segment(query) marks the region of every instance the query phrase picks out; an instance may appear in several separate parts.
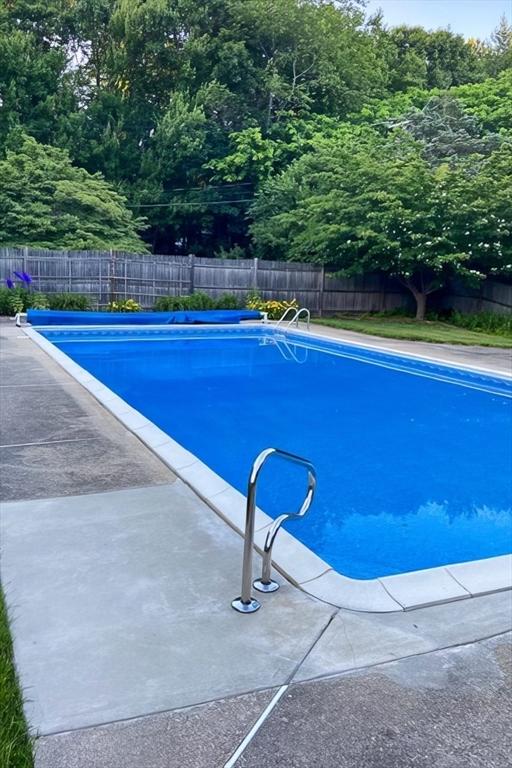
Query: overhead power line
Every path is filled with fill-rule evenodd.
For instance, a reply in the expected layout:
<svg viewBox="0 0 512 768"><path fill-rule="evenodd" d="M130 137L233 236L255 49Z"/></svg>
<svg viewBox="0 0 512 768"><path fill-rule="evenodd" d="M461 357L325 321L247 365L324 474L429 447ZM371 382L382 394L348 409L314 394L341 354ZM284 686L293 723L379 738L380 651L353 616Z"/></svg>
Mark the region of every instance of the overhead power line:
<svg viewBox="0 0 512 768"><path fill-rule="evenodd" d="M185 191L207 191L210 189L226 189L228 190L237 187L254 186L254 182L231 182L215 185L215 184L190 187L186 187L178 188L174 187L165 190L166 192L171 193Z"/></svg>
<svg viewBox="0 0 512 768"><path fill-rule="evenodd" d="M224 200L216 201L209 201L205 200L201 201L186 201L174 203L173 202L157 203L152 203L128 204L128 207L137 208L147 208L170 207L197 206L202 206L223 205L237 203L249 203L254 202L254 198L247 198L245 199Z"/></svg>

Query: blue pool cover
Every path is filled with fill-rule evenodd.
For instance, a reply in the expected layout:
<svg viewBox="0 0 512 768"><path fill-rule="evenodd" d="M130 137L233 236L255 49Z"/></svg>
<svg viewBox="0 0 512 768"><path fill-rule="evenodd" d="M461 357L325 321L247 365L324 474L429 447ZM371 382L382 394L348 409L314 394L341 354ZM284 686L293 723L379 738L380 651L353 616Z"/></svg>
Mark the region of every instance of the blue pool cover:
<svg viewBox="0 0 512 768"><path fill-rule="evenodd" d="M187 327L84 329L42 329L41 334L243 493L252 461L261 450L272 445L312 459L318 474L318 489L311 511L304 520L287 523L286 528L340 573L363 579L505 554L512 549L512 380L488 375L297 333L280 334L267 325L213 328ZM258 494L258 504L273 517L299 508L306 483L303 469L275 461L266 464Z"/></svg>
<svg viewBox="0 0 512 768"><path fill-rule="evenodd" d="M231 324L246 320L259 320L263 317L260 312L252 310L213 310L191 311L157 312L107 312L42 310L29 309L27 313L27 321L34 326L65 325L118 325L187 324Z"/></svg>

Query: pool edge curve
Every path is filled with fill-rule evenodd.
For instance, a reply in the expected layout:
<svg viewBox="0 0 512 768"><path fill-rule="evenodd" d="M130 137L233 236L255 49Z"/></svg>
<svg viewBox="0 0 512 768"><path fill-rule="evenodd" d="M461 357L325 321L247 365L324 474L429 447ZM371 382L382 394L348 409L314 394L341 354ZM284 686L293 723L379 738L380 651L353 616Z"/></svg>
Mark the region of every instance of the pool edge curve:
<svg viewBox="0 0 512 768"><path fill-rule="evenodd" d="M408 610L512 589L512 554L458 563L366 580L347 577L335 570L286 530L281 530L274 546L273 566L294 585L314 598L338 607L354 611L383 613ZM208 466L69 357L34 328L24 326L21 330L80 384L104 407L151 450L217 514L243 537L245 521L245 496L218 475ZM388 348L386 352L404 357L433 361L442 366L468 370L509 380L507 374L486 369L452 364L433 358L417 355L407 355ZM261 555L267 528L273 520L259 508L256 515L255 546ZM385 351L366 342L359 345L352 341L351 345ZM334 338L315 333L315 337L327 339L332 342Z"/></svg>

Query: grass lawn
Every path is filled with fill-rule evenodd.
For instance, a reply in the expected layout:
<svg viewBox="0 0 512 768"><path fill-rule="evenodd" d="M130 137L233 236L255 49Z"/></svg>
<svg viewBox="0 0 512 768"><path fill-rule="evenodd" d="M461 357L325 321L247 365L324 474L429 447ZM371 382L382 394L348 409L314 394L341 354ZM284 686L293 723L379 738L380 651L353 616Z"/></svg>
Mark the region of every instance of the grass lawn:
<svg viewBox="0 0 512 768"><path fill-rule="evenodd" d="M508 348L512 348L512 336L502 335L480 331L468 330L446 322L436 321L417 321L411 318L403 317L377 317L373 318L366 316L360 319L350 317L324 318L314 318L313 323L321 325L389 338L430 342Z"/></svg>
<svg viewBox="0 0 512 768"><path fill-rule="evenodd" d="M27 733L27 729L22 707L22 699L15 672L12 653L12 647L5 604L1 588L0 589L0 764L1 768L33 768L31 743Z"/></svg>

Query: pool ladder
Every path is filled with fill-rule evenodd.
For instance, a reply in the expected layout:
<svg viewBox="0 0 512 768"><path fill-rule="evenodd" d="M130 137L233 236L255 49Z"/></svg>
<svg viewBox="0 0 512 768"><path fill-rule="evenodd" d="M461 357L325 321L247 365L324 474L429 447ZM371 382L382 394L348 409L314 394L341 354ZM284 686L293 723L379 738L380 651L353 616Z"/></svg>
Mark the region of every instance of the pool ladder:
<svg viewBox="0 0 512 768"><path fill-rule="evenodd" d="M256 590L265 593L275 592L279 588L279 584L271 578L272 548L278 532L285 521L292 519L298 519L304 517L312 504L316 486L316 472L312 463L308 460L291 453L275 448L269 448L259 453L252 466L248 482L242 575L242 582L241 595L232 601L231 606L240 613L252 613L258 610L261 606L260 602L254 598L251 592L253 553L257 487L260 473L267 460L272 456L306 467L308 480L307 491L303 502L297 513L285 513L276 518L270 526L266 536L263 551L262 574L260 579L255 580L252 584Z"/></svg>
<svg viewBox="0 0 512 768"><path fill-rule="evenodd" d="M294 324L297 329L298 327L299 320L302 314L306 319L306 325L308 332L310 329L310 321L311 315L310 310L304 307L297 309L293 307L288 307L283 314L274 327L279 327L287 318L292 312L293 315L286 324L287 329Z"/></svg>

